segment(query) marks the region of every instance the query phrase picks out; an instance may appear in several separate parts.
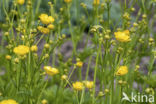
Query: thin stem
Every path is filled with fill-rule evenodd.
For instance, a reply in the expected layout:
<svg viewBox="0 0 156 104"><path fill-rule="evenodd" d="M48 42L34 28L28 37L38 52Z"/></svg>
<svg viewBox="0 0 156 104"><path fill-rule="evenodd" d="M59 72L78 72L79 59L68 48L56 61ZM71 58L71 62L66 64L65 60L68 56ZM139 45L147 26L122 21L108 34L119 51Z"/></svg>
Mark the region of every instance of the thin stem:
<svg viewBox="0 0 156 104"><path fill-rule="evenodd" d="M39 10L40 5L42 0L37 0L37 5L35 13L35 17L36 16Z"/></svg>
<svg viewBox="0 0 156 104"><path fill-rule="evenodd" d="M85 80L87 80L89 72L91 60L92 60L92 56L90 56L87 69L86 74Z"/></svg>
<svg viewBox="0 0 156 104"><path fill-rule="evenodd" d="M43 39L44 35L42 35L38 41L37 40L36 44L37 46L42 39Z"/></svg>
<svg viewBox="0 0 156 104"><path fill-rule="evenodd" d="M107 2L107 10L108 22L108 29L110 25L110 2Z"/></svg>
<svg viewBox="0 0 156 104"><path fill-rule="evenodd" d="M76 47L74 37L72 30L72 27L70 19L71 19L70 12L70 5L67 5L68 15L68 20L69 30L71 35L73 47L73 49L72 58L76 53Z"/></svg>
<svg viewBox="0 0 156 104"><path fill-rule="evenodd" d="M80 103L81 104L83 103L83 100L85 92L85 87L82 91Z"/></svg>
<svg viewBox="0 0 156 104"><path fill-rule="evenodd" d="M42 89L41 88L41 92L38 98L37 103L38 104L40 104L40 100L42 96L43 92L45 89L48 83L48 79L47 79Z"/></svg>
<svg viewBox="0 0 156 104"><path fill-rule="evenodd" d="M101 44L100 42L99 46L96 59L96 62L94 74L94 79L93 83L94 83L93 91L93 95L92 104L95 104L95 94L96 82L96 78L98 66L99 58L99 54L101 50Z"/></svg>

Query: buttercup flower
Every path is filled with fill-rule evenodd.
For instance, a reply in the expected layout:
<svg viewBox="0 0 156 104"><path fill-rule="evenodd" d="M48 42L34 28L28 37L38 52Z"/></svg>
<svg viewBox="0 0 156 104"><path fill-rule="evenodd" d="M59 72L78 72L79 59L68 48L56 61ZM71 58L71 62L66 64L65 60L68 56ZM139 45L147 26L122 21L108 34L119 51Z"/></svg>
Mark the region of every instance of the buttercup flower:
<svg viewBox="0 0 156 104"><path fill-rule="evenodd" d="M83 83L81 82L76 82L72 84L74 89L78 91L81 91L83 88Z"/></svg>
<svg viewBox="0 0 156 104"><path fill-rule="evenodd" d="M40 32L44 34L47 34L51 31L49 29L41 26L38 26L37 28Z"/></svg>
<svg viewBox="0 0 156 104"><path fill-rule="evenodd" d="M21 5L23 5L25 2L25 0L17 0L17 3Z"/></svg>
<svg viewBox="0 0 156 104"><path fill-rule="evenodd" d="M37 28L40 32L43 27L42 26L38 26Z"/></svg>
<svg viewBox="0 0 156 104"><path fill-rule="evenodd" d="M122 76L123 75L127 74L128 72L128 70L127 66L120 66L117 72L116 71L116 75Z"/></svg>
<svg viewBox="0 0 156 104"><path fill-rule="evenodd" d="M94 0L93 3L93 5L99 5L100 4L100 0Z"/></svg>
<svg viewBox="0 0 156 104"><path fill-rule="evenodd" d="M73 1L71 0L64 0L65 3L69 3Z"/></svg>
<svg viewBox="0 0 156 104"><path fill-rule="evenodd" d="M49 29L53 30L54 29L54 25L50 24L46 27Z"/></svg>
<svg viewBox="0 0 156 104"><path fill-rule="evenodd" d="M118 31L120 32L115 32L114 34L116 39L121 42L126 42L130 41L130 35L129 30L126 30L122 32Z"/></svg>
<svg viewBox="0 0 156 104"><path fill-rule="evenodd" d="M22 55L22 56L27 54L28 52L29 54L29 47L24 45L20 45L16 47L15 47L13 51L14 53L18 55Z"/></svg>
<svg viewBox="0 0 156 104"><path fill-rule="evenodd" d="M11 99L7 99L9 100L4 100L0 102L0 104L18 104L15 100Z"/></svg>
<svg viewBox="0 0 156 104"><path fill-rule="evenodd" d="M58 69L54 68L53 68L50 66L44 66L44 70L45 70L47 74L52 76L58 74L59 73Z"/></svg>
<svg viewBox="0 0 156 104"><path fill-rule="evenodd" d="M54 22L54 18L51 16L46 15L48 14L41 14L39 17L42 23L45 24L49 24Z"/></svg>
<svg viewBox="0 0 156 104"><path fill-rule="evenodd" d="M38 48L36 45L33 45L31 48L32 53L33 52L37 52Z"/></svg>
<svg viewBox="0 0 156 104"><path fill-rule="evenodd" d="M84 83L86 88L90 89L93 88L93 81L85 81Z"/></svg>
<svg viewBox="0 0 156 104"><path fill-rule="evenodd" d="M76 63L77 68L78 67L82 67L83 66L83 62L79 61Z"/></svg>
<svg viewBox="0 0 156 104"><path fill-rule="evenodd" d="M41 30L41 33L46 34L48 34L50 32L48 28L44 28L44 26Z"/></svg>

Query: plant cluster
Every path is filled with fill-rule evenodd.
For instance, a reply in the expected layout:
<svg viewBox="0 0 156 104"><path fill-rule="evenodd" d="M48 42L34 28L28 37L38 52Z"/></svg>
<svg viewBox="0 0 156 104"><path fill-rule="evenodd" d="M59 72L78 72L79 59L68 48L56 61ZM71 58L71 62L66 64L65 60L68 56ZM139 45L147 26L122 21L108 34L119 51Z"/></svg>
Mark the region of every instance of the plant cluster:
<svg viewBox="0 0 156 104"><path fill-rule="evenodd" d="M52 0L46 3L49 12L40 12L40 7L42 0L12 0L11 4L6 0L1 0L1 7L5 14L5 21L4 21L0 31L2 34L0 42L0 58L3 62L3 65L0 65L0 104L129 104L132 102L122 101L123 92L130 96L131 92L145 94L152 96L153 102L147 102L145 103L155 104L154 99L156 100L156 96L155 92L156 88L156 77L155 73L156 69L155 58L156 60L156 33L155 29L156 17L156 0L119 0L118 2L114 0L90 0L92 4L91 7L86 4L86 0L84 2L80 2L80 0ZM120 15L119 20L115 21L112 18L112 8L114 3L118 3L120 6ZM72 50L68 58L61 50L66 42L72 42ZM144 57L147 63L143 65ZM73 21L73 14L77 18ZM75 12L71 12L74 8ZM58 10L58 5L60 6Z"/></svg>

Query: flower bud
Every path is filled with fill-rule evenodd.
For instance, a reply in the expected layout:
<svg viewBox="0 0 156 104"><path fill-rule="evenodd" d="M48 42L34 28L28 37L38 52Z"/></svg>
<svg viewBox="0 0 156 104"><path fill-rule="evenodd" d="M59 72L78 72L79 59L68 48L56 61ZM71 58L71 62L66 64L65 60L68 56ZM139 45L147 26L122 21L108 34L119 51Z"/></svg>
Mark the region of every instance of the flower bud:
<svg viewBox="0 0 156 104"><path fill-rule="evenodd" d="M50 47L50 45L46 43L44 46L45 49L49 49Z"/></svg>
<svg viewBox="0 0 156 104"><path fill-rule="evenodd" d="M5 57L7 60L11 60L12 57L10 55L6 55Z"/></svg>

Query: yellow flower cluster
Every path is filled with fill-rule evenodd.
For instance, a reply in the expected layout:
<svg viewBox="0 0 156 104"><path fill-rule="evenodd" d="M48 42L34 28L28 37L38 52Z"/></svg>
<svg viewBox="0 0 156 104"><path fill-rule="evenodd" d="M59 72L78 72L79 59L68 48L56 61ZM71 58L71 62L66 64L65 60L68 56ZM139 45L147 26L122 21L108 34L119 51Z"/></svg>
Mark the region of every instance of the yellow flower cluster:
<svg viewBox="0 0 156 104"><path fill-rule="evenodd" d="M114 34L116 39L121 42L129 42L130 40L130 34L129 30L123 30L125 31L120 32L122 31L116 32Z"/></svg>
<svg viewBox="0 0 156 104"><path fill-rule="evenodd" d="M56 20L51 16L46 15L48 14L41 14L39 17L41 22L44 24L49 25L47 27L39 26L37 28L40 32L44 34L48 34L50 31L51 30L55 29L54 28L54 25L50 23L52 23Z"/></svg>
<svg viewBox="0 0 156 104"><path fill-rule="evenodd" d="M94 84L93 81L84 81L83 83L78 81L74 83L73 82L73 86L74 90L80 91L85 87L89 89L92 89Z"/></svg>
<svg viewBox="0 0 156 104"><path fill-rule="evenodd" d="M120 66L117 72L116 71L116 75L120 76L124 75L128 73L128 69L127 66Z"/></svg>
<svg viewBox="0 0 156 104"><path fill-rule="evenodd" d="M54 18L51 16L46 15L48 14L41 14L39 17L42 23L45 24L49 24L54 22Z"/></svg>
<svg viewBox="0 0 156 104"><path fill-rule="evenodd" d="M13 52L18 55L22 55L21 56L25 55L29 53L29 47L24 45L20 45L16 47L13 49Z"/></svg>
<svg viewBox="0 0 156 104"><path fill-rule="evenodd" d="M47 74L52 76L58 74L59 72L59 70L55 68L53 68L50 66L44 66L44 69Z"/></svg>
<svg viewBox="0 0 156 104"><path fill-rule="evenodd" d="M23 5L25 2L25 0L17 0L17 2L19 5Z"/></svg>
<svg viewBox="0 0 156 104"><path fill-rule="evenodd" d="M11 99L7 99L9 100L4 100L0 102L0 104L18 104L15 100Z"/></svg>

